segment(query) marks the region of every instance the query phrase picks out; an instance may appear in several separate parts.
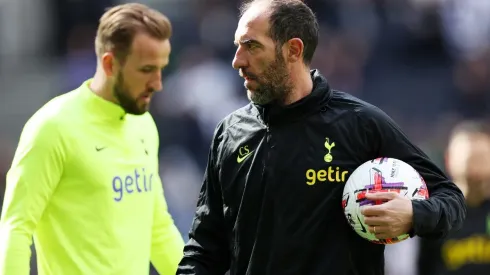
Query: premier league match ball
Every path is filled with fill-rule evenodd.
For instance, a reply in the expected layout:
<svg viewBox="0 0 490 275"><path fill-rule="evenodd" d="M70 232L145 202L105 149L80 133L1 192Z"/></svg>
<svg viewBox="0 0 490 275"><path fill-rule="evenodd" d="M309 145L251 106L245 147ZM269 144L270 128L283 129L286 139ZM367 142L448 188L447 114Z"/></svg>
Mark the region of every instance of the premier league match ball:
<svg viewBox="0 0 490 275"><path fill-rule="evenodd" d="M384 202L378 201L370 201L365 198L366 193L371 192L394 192L398 193L402 196L414 200L426 200L429 196L427 186L418 172L410 165L400 160L392 158L378 158L366 162L358 167L351 175L346 183L343 191L342 204L345 216L347 220L356 233L368 241L379 244L391 244L399 242L409 238L408 233L391 239L377 239L375 234L369 232L368 227L364 222L364 217L361 213L362 206L382 204Z"/></svg>

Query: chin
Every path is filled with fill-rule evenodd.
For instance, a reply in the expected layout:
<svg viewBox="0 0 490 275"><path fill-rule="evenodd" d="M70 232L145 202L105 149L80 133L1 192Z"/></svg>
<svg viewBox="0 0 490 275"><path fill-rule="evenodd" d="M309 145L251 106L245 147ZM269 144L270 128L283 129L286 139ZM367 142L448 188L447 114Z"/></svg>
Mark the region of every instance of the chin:
<svg viewBox="0 0 490 275"><path fill-rule="evenodd" d="M256 94L257 92L257 87L252 87L248 86L248 88L246 85L245 89L246 88L248 94Z"/></svg>
<svg viewBox="0 0 490 275"><path fill-rule="evenodd" d="M256 89L257 87L257 83L253 83L253 81L245 81L244 86L247 90L252 90L252 91Z"/></svg>
<svg viewBox="0 0 490 275"><path fill-rule="evenodd" d="M148 106L144 106L143 108L143 106L139 108L135 108L130 110L126 110L126 113L133 115L141 115L145 114L148 110L149 109Z"/></svg>
<svg viewBox="0 0 490 275"><path fill-rule="evenodd" d="M145 108L140 109L138 113L136 114L138 115L142 115L149 111L149 108L145 107Z"/></svg>
<svg viewBox="0 0 490 275"><path fill-rule="evenodd" d="M247 90L247 96L250 101L252 101L253 95L254 92L248 89Z"/></svg>

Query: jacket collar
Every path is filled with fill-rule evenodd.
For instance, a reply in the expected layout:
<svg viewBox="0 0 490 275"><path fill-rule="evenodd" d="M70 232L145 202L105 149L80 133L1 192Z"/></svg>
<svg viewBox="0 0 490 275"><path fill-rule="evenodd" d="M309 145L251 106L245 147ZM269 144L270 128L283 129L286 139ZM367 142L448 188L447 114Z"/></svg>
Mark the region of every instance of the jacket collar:
<svg viewBox="0 0 490 275"><path fill-rule="evenodd" d="M310 94L298 101L290 105L285 106L281 106L273 103L264 105L260 105L253 103L252 104L256 108L259 113L259 116L264 123L268 125L291 121L299 120L313 113L322 111L323 112L327 110L326 106L330 98L332 93L326 79L320 74L318 70L315 69L310 71L313 82L313 88Z"/></svg>

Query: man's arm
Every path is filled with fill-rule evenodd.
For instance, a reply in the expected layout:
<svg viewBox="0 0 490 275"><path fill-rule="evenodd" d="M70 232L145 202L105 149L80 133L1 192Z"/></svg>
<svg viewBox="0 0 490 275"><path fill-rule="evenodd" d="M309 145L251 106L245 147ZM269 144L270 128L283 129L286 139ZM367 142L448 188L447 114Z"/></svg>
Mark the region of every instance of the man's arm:
<svg viewBox="0 0 490 275"><path fill-rule="evenodd" d="M183 255L184 242L182 236L174 223L173 219L168 211L167 204L164 195L162 184L159 176L156 176L156 181L151 184L157 188L155 195L157 196L155 199L154 222L152 231L151 261L158 273L163 275L176 273L177 267Z"/></svg>
<svg viewBox="0 0 490 275"><path fill-rule="evenodd" d="M364 138L366 148L370 148L374 147L373 155L380 157L389 157L399 159L409 164L417 170L426 182L431 197L426 201L416 200L412 201L413 213L413 231L412 233L421 237L440 238L445 237L450 231L459 229L462 225L466 215L466 206L463 194L457 186L452 182L448 178L429 158L425 153L416 146L412 144L396 123L391 118L378 108L374 107L357 112L362 122L364 134L361 134Z"/></svg>
<svg viewBox="0 0 490 275"><path fill-rule="evenodd" d="M44 120L40 117L35 117L26 123L24 128L10 169L7 174L6 188L0 223L0 275L29 275L32 236L41 217L62 175L64 159L63 143L56 124L52 121Z"/></svg>
<svg viewBox="0 0 490 275"><path fill-rule="evenodd" d="M154 202L154 213L152 229L151 250L150 260L156 270L162 275L171 274L175 274L179 263L182 258L183 254L184 241L169 212L160 176L157 173L153 178L151 185L155 188L154 193L155 197ZM143 128L148 131L147 135L152 138L149 139L149 143L152 148L153 156L155 160L155 166L158 170L159 135L157 126L153 118L150 113L146 113L147 119L146 121L147 125Z"/></svg>
<svg viewBox="0 0 490 275"><path fill-rule="evenodd" d="M230 253L228 247L228 233L225 227L222 196L221 189L218 180L216 164L218 141L220 135L218 129L215 134L209 155L207 168L205 172L204 179L198 199L196 212L189 235L189 240L184 249L184 256L179 266L177 275L223 275L229 269L230 263Z"/></svg>

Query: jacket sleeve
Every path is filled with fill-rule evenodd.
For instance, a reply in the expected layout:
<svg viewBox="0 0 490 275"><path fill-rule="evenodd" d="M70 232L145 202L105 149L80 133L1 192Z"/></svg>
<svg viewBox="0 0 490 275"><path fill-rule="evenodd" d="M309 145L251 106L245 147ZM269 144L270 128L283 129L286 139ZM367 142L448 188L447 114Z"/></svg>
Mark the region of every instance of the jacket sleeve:
<svg viewBox="0 0 490 275"><path fill-rule="evenodd" d="M177 275L223 275L229 269L230 263L230 256L228 246L228 242L223 212L223 204L220 185L218 180L217 171L217 152L219 135L219 125L216 132L215 132L208 159L208 163L205 172L204 179L199 196L195 216L189 234L189 239L184 248L184 256L178 268Z"/></svg>
<svg viewBox="0 0 490 275"><path fill-rule="evenodd" d="M26 124L22 132L18 146L10 169L7 174L5 195L0 222L0 274L5 275L29 275L32 238L38 223L54 192L62 175L66 153L57 123L35 114Z"/></svg>
<svg viewBox="0 0 490 275"><path fill-rule="evenodd" d="M461 191L429 158L423 151L409 141L407 137L400 128L389 116L379 109L375 107L370 107L358 112L359 117L363 122L363 129L365 136L366 148L370 148L374 147L373 155L379 157L389 157L399 159L409 164L417 170L426 182L429 191L430 199L422 201L416 200L412 201L413 211L413 226L411 234L429 238L444 238L450 231L460 229L466 216L466 206L464 197Z"/></svg>

